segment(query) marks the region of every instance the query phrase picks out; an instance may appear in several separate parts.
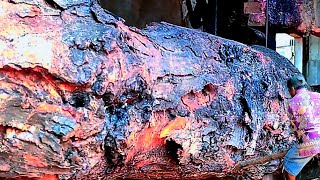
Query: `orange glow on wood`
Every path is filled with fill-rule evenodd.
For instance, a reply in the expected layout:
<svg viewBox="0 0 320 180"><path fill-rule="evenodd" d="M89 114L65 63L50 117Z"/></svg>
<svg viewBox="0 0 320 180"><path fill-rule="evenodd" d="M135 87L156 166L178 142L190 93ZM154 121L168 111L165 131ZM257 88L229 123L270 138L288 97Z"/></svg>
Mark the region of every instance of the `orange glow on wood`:
<svg viewBox="0 0 320 180"><path fill-rule="evenodd" d="M40 167L45 167L49 165L45 162L40 160L39 157L36 157L29 154L24 154L24 156L23 156L25 160L26 164L33 166Z"/></svg>
<svg viewBox="0 0 320 180"><path fill-rule="evenodd" d="M39 103L35 110L36 112L45 113L56 113L61 114L74 119L78 119L81 116L82 112L77 112L73 107L69 106L68 105L68 109L62 109L64 108L58 105L45 103L43 102L44 103Z"/></svg>
<svg viewBox="0 0 320 180"><path fill-rule="evenodd" d="M21 131L14 128L6 128L6 138L11 138L19 134L20 132L21 134Z"/></svg>
<svg viewBox="0 0 320 180"><path fill-rule="evenodd" d="M159 137L159 130L156 126L154 127L146 128L143 132L139 132L137 139L131 140L131 142L134 146L132 150L127 154L127 161L131 160L136 153L138 152L142 153L141 152L149 151L162 145L164 145L164 141L163 139Z"/></svg>
<svg viewBox="0 0 320 180"><path fill-rule="evenodd" d="M128 152L127 156L126 161L127 162L133 159L133 158L138 152L140 153L147 152L165 145L165 141L163 138L167 136L172 132L175 130L179 130L185 128L185 127L187 123L188 122L186 118L182 117L176 117L174 120L170 121L164 113L159 113L157 117L153 117L154 122L153 126L149 127L146 126L143 131L136 132L131 134L128 139L127 142L127 146L132 146L132 149ZM139 166L144 166L140 164Z"/></svg>
<svg viewBox="0 0 320 180"><path fill-rule="evenodd" d="M163 138L169 135L172 131L182 129L185 127L187 122L185 118L181 117L178 117L174 120L169 122L169 124L164 128L160 134L160 138Z"/></svg>
<svg viewBox="0 0 320 180"><path fill-rule="evenodd" d="M128 147L132 146L131 150L128 151L127 157L125 162L131 161L137 152L143 153L162 146L165 144L164 140L160 137L160 133L162 129L169 121L169 120L163 112L161 112L157 113L157 116L152 117L152 120L150 121L155 123L150 127L149 127L148 123L143 130L138 132L132 132L127 141L127 145Z"/></svg>
<svg viewBox="0 0 320 180"><path fill-rule="evenodd" d="M36 129L36 127L34 126L29 125L21 123L18 123L16 126L19 130L24 131L34 132Z"/></svg>
<svg viewBox="0 0 320 180"><path fill-rule="evenodd" d="M40 112L52 113L62 111L61 106L50 104L44 103L40 103L37 108L37 111Z"/></svg>

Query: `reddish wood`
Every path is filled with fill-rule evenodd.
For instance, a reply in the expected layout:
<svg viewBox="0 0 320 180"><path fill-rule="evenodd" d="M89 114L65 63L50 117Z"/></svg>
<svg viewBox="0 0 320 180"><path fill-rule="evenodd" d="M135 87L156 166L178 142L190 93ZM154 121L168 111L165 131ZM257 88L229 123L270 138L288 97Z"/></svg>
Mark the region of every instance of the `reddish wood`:
<svg viewBox="0 0 320 180"><path fill-rule="evenodd" d="M0 178L24 177L35 178L46 176L64 179L158 178L171 179L194 179L230 176L248 176L252 178L258 178L279 168L281 162L274 162L256 167L234 171L233 167L237 162L255 157L259 157L288 148L289 132L287 126L287 101L290 97L286 88L286 79L297 71L290 62L272 51L259 47L252 47L197 31L164 23L154 24L142 30L126 26L115 17L103 10L96 1L82 0L55 0L51 1L12 0L0 2L0 158Z"/></svg>

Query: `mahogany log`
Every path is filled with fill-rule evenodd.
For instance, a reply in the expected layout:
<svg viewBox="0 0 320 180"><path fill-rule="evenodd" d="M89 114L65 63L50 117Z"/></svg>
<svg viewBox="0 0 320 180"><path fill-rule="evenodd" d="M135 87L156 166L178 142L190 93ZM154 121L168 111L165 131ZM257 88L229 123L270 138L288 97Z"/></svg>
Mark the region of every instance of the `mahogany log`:
<svg viewBox="0 0 320 180"><path fill-rule="evenodd" d="M205 33L165 23L153 24L142 30L126 26L121 19L112 15L100 7L96 1L88 0L2 0L0 6L0 177L9 178L23 177L49 179L107 179L114 178L201 179L226 176L259 178L280 168L280 159L262 165L234 170L234 166L237 162L267 155L287 149L292 141L288 128L287 103L290 96L286 88L286 78L299 72L289 61L276 53L262 47L252 47Z"/></svg>

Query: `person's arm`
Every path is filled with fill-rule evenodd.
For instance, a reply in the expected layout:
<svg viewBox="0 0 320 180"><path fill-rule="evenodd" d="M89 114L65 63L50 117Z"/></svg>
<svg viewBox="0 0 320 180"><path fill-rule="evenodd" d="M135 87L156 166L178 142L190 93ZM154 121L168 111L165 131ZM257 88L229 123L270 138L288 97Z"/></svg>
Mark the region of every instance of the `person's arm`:
<svg viewBox="0 0 320 180"><path fill-rule="evenodd" d="M294 115L292 108L291 108L289 104L288 110L288 114L290 122L290 128L295 134L297 138L300 138L302 135L303 134L305 133L304 130L305 127L301 126L303 125L299 123Z"/></svg>
<svg viewBox="0 0 320 180"><path fill-rule="evenodd" d="M290 126L289 126L292 131L297 131L297 127L295 123L295 121L292 110L289 104L288 111L288 117L290 121Z"/></svg>

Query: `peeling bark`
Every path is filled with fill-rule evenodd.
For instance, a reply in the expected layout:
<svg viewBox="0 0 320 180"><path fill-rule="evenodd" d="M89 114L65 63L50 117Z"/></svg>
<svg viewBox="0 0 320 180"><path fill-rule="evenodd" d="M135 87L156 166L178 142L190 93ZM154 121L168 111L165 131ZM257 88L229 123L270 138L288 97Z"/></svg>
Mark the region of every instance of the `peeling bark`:
<svg viewBox="0 0 320 180"><path fill-rule="evenodd" d="M252 47L197 31L164 23L154 24L142 30L125 26L122 21L105 11L95 1L83 0L64 1L60 0L13 0L0 2L0 22L3 26L0 30L0 153L0 176L7 178L26 176L33 177L68 179L152 178L187 179L232 176L244 176L254 178L259 178L268 173L272 173L280 167L280 161L276 160L266 164L234 171L233 167L237 162L278 152L289 147L289 132L287 126L287 101L289 97L285 81L291 75L298 72L289 61L270 50L259 47Z"/></svg>

